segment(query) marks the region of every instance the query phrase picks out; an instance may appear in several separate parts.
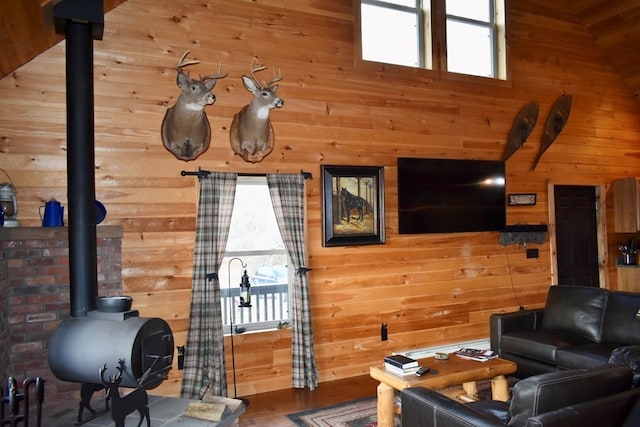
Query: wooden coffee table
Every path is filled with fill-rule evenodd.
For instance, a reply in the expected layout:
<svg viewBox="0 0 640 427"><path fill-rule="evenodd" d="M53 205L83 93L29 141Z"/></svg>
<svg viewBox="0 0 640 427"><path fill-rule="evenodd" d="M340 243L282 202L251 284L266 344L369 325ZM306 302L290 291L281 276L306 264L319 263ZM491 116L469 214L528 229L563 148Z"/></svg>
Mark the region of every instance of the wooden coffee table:
<svg viewBox="0 0 640 427"><path fill-rule="evenodd" d="M437 360L432 357L419 360L420 366L427 366L438 371L436 375L427 373L420 377L413 374L402 376L387 371L383 365L370 367L370 376L380 382L377 391L377 415L378 427L393 427L394 409L394 391L412 387L421 386L436 390L462 384L464 392L471 398L475 397L477 390L476 381L491 379L492 399L504 401L509 399L508 383L505 376L516 372L518 366L513 362L498 358L483 362L464 359L451 354L448 360Z"/></svg>

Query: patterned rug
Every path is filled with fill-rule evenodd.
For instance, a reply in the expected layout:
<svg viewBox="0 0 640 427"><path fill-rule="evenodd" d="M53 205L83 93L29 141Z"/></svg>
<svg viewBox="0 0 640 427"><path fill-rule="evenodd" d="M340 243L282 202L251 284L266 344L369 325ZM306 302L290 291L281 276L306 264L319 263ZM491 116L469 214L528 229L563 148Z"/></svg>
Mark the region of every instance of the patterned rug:
<svg viewBox="0 0 640 427"><path fill-rule="evenodd" d="M377 401L375 396L364 398L322 408L318 408L287 415L287 417L299 427L377 427ZM479 381L477 385L478 389L478 396L480 400L491 399L491 381ZM458 386L445 389L440 392L451 395L462 390ZM513 377L508 378L511 388L518 380ZM396 426L400 424L400 419L397 415L395 421Z"/></svg>
<svg viewBox="0 0 640 427"><path fill-rule="evenodd" d="M376 397L369 397L321 408L313 409L292 414L286 416L299 427L377 427L376 414Z"/></svg>

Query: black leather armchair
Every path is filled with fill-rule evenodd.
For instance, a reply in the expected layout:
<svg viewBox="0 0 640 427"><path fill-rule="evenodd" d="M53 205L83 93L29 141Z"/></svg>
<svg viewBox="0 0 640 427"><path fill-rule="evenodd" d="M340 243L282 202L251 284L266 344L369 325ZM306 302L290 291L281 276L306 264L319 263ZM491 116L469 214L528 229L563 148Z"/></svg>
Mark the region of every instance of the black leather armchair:
<svg viewBox="0 0 640 427"><path fill-rule="evenodd" d="M640 388L631 389L632 373L629 368L615 365L605 365L595 368L563 371L542 374L519 381L513 389L512 399L508 402L484 401L469 403L461 403L435 391L420 387L406 389L402 391L402 427L505 427L561 427L581 426L615 427L640 425L640 420L627 420L631 417L640 415L638 409L634 410L634 406L640 407Z"/></svg>

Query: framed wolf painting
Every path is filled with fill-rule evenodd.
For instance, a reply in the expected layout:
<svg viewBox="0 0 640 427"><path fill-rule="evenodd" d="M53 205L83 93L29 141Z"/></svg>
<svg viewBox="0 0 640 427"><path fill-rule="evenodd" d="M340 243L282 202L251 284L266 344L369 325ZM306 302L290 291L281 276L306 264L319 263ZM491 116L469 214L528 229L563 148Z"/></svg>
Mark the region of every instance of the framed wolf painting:
<svg viewBox="0 0 640 427"><path fill-rule="evenodd" d="M385 244L384 205L384 167L356 166L336 166L322 165L322 204L323 246L339 246L373 244Z"/></svg>

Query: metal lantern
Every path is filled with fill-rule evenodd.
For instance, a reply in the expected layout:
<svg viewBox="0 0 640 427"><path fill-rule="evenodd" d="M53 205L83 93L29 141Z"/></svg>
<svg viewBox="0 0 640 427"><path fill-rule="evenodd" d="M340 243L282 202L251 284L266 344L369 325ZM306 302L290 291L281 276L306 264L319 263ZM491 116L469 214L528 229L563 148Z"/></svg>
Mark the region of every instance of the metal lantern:
<svg viewBox="0 0 640 427"><path fill-rule="evenodd" d="M17 203L17 192L15 188L11 183L5 182L0 184L0 206L3 210L5 219L3 227L19 227L19 222L17 219L18 208Z"/></svg>
<svg viewBox="0 0 640 427"><path fill-rule="evenodd" d="M240 302L239 307L251 307L251 298L249 277L246 270L245 268L242 276L240 285L241 291Z"/></svg>

